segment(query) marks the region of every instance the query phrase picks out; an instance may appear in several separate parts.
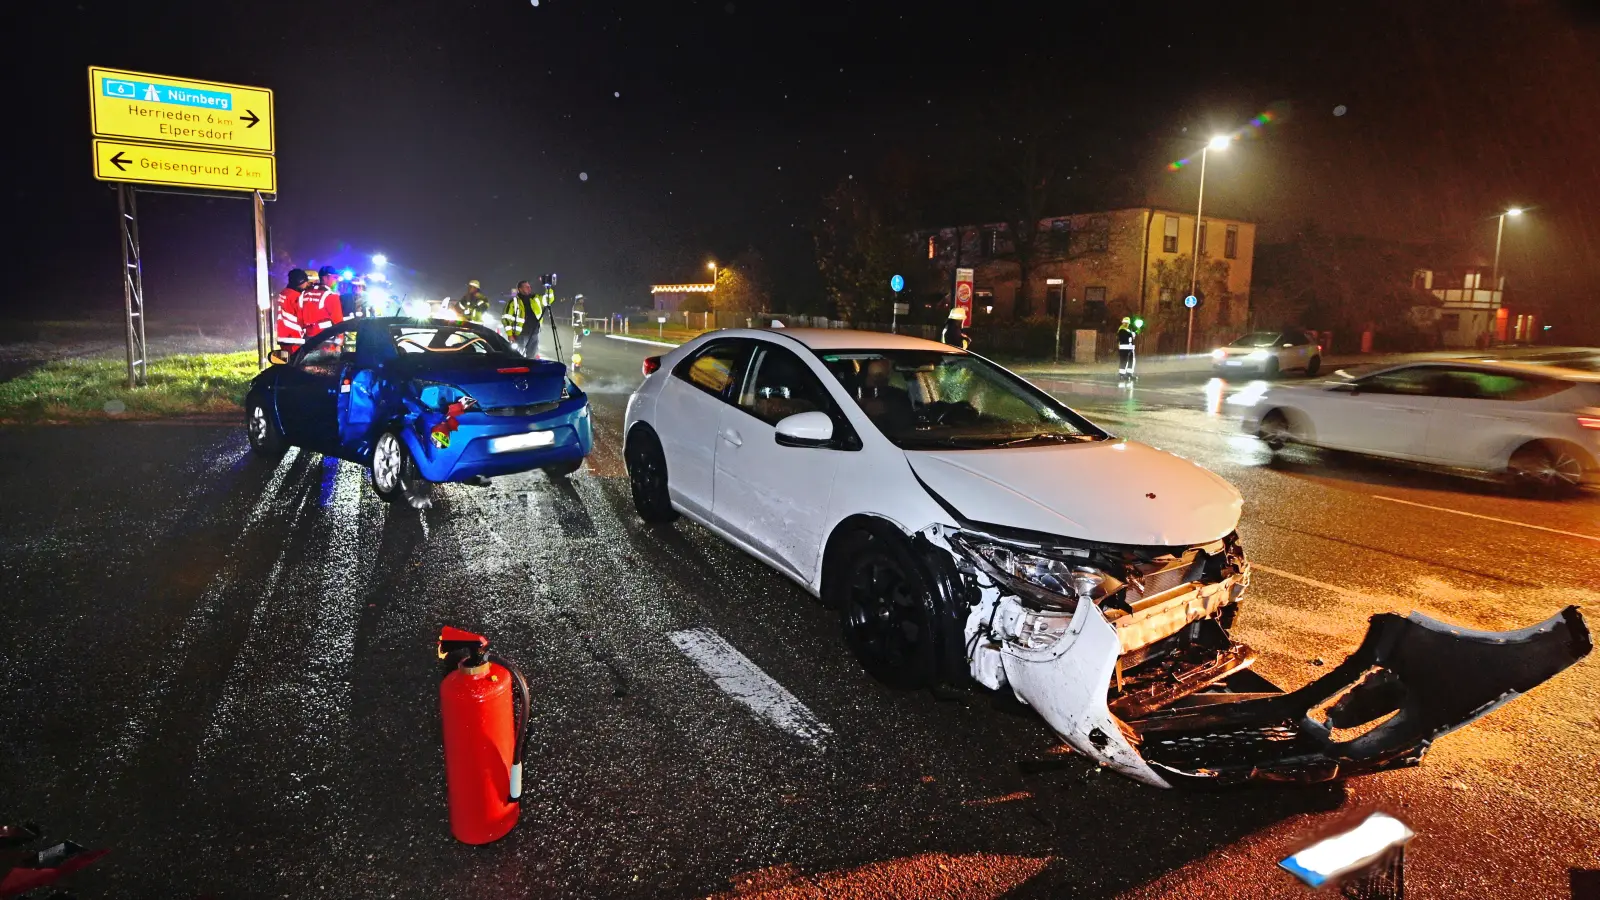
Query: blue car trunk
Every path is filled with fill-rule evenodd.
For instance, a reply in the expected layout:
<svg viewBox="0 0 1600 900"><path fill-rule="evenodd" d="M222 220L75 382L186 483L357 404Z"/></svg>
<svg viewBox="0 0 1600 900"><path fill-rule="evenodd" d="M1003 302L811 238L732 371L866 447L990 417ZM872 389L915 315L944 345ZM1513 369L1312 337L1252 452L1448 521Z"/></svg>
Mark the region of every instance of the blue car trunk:
<svg viewBox="0 0 1600 900"><path fill-rule="evenodd" d="M566 365L551 361L529 360L516 355L478 354L443 360L430 353L425 365L412 364L405 358L397 361L408 377L424 383L422 400L425 405L437 408L439 401L449 402L449 396L432 396L439 392L426 388L427 382L454 386L472 397L480 409L488 410L509 407L523 407L554 402L560 400L566 377Z"/></svg>

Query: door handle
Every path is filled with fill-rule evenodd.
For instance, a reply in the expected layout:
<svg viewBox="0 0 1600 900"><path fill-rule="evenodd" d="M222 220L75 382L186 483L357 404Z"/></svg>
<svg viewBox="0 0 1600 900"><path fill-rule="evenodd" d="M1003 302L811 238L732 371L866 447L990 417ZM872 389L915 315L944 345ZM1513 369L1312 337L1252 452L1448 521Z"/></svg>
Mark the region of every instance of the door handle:
<svg viewBox="0 0 1600 900"><path fill-rule="evenodd" d="M736 431L730 430L721 431L721 437L730 444L737 447L742 445L742 439Z"/></svg>

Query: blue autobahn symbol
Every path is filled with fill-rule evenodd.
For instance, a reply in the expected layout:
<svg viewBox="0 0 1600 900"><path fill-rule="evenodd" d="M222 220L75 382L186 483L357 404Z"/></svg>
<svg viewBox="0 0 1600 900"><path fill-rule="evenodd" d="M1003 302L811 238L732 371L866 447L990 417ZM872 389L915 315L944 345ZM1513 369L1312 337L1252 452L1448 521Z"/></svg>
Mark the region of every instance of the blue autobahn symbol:
<svg viewBox="0 0 1600 900"><path fill-rule="evenodd" d="M181 87L157 83L133 82L108 78L102 78L102 88L104 95L115 98L220 110L233 110L232 92L215 91Z"/></svg>

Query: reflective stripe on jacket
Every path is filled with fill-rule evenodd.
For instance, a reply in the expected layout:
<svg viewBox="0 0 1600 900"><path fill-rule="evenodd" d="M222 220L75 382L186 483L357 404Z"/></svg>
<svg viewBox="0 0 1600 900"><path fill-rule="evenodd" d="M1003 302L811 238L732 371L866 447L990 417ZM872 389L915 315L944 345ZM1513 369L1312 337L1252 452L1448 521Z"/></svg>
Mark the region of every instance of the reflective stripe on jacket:
<svg viewBox="0 0 1600 900"><path fill-rule="evenodd" d="M299 322L307 339L343 321L342 308L339 295L325 287L310 287L299 295L298 312Z"/></svg>
<svg viewBox="0 0 1600 900"><path fill-rule="evenodd" d="M278 310L275 326L277 340L280 345L303 345L305 336L299 317L299 302L301 292L293 288L285 288L278 296Z"/></svg>

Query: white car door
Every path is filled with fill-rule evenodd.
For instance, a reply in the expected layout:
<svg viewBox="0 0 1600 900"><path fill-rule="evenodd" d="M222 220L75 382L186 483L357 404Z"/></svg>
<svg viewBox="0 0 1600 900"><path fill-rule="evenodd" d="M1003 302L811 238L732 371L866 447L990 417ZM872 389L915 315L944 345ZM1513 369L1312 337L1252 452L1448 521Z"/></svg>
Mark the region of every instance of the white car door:
<svg viewBox="0 0 1600 900"><path fill-rule="evenodd" d="M711 519L714 494L714 469L720 419L732 391L732 383L749 351L750 341L741 339L712 340L676 365L659 392L651 422L661 440L667 464L669 494L674 503L700 519Z"/></svg>
<svg viewBox="0 0 1600 900"><path fill-rule="evenodd" d="M1511 446L1539 432L1538 412L1528 409L1520 401L1548 395L1559 389L1559 385L1543 384L1547 379L1536 380L1506 373L1462 367L1442 369L1436 392L1437 398L1430 417L1426 454L1428 458L1451 465L1479 469L1495 469L1505 463L1505 452Z"/></svg>
<svg viewBox="0 0 1600 900"><path fill-rule="evenodd" d="M810 580L824 539L831 494L838 469L858 453L843 448L852 432L815 372L793 351L771 342L758 341L731 403L724 405L717 434L713 520L723 530L757 554L803 582ZM835 420L835 447L802 447L779 444L775 424L792 414L825 411Z"/></svg>
<svg viewBox="0 0 1600 900"><path fill-rule="evenodd" d="M1416 366L1384 371L1356 380L1351 389L1325 392L1313 418L1317 444L1325 446L1378 455L1416 458L1424 455L1431 411L1436 400L1431 394L1437 368Z"/></svg>

